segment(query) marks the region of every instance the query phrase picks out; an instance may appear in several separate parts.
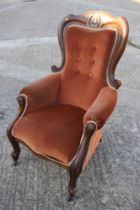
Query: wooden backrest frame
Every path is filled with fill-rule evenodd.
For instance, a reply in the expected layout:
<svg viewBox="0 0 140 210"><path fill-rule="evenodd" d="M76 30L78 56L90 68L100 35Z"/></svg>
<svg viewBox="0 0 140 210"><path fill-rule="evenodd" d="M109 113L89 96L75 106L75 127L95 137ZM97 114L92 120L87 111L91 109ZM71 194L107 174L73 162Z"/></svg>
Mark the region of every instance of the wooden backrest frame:
<svg viewBox="0 0 140 210"><path fill-rule="evenodd" d="M109 61L107 69L106 79L109 86L113 88L117 89L120 87L121 83L119 80L115 79L115 69L117 64L125 49L127 41L129 28L128 27L128 23L125 17L117 17L112 15L112 14L102 11L88 11L81 15L76 16L71 14L65 17L60 25L58 29L58 38L62 56L62 62L60 67L54 66L52 66L52 70L53 72L62 71L63 68L65 64L65 56L66 58L65 51L65 44L64 40L65 34L65 29L68 25L72 25L83 26L91 29L94 30L112 29L116 31L116 38L112 52Z"/></svg>

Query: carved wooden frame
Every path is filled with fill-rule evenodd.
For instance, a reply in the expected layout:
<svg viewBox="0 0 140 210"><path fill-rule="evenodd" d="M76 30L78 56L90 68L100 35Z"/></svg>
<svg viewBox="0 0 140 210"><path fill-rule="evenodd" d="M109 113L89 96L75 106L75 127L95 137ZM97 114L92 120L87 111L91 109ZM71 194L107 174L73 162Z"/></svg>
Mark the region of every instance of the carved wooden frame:
<svg viewBox="0 0 140 210"><path fill-rule="evenodd" d="M13 150L11 154L12 159L13 158L15 167L17 165L17 161L19 157L20 153L20 150L19 143L21 143L23 144L30 149L33 153L37 155L41 158L50 160L60 165L69 171L70 178L68 190L69 190L69 195L70 195L68 200L70 201L74 197L76 190L76 185L77 179L79 176L82 170L83 164L87 154L90 142L90 138L97 128L97 126L95 122L94 121L90 121L85 125L81 139L79 147L76 154L68 166L66 166L62 163L53 158L46 156L42 155L35 151L24 142L20 139L15 138L12 134L12 129L14 125L20 117L24 116L25 113L28 105L27 98L28 97L23 94L17 98L17 99L19 106L19 112L16 117L10 125L8 126L7 131L7 136L13 148Z"/></svg>
<svg viewBox="0 0 140 210"><path fill-rule="evenodd" d="M108 65L107 74L107 79L108 85L114 88L118 89L121 85L121 81L115 79L115 69L119 60L123 53L127 42L128 36L128 23L125 17L117 17L112 15L112 14L102 11L90 11L80 15L76 16L71 14L65 17L60 25L58 29L58 38L62 56L62 62L60 66L60 67L53 65L51 69L54 72L62 71L65 64L65 44L64 40L65 34L65 30L64 30L67 26L68 25L74 25L81 26L89 28L93 30L112 29L116 31L116 39ZM97 22L93 28L93 25L89 23L92 17L96 16L95 17L97 16L96 20Z"/></svg>
<svg viewBox="0 0 140 210"><path fill-rule="evenodd" d="M81 15L76 16L71 14L64 18L58 30L58 36L62 57L62 62L60 67L52 66L52 72L62 71L65 64L65 46L64 39L65 33L64 29L68 24L72 24L80 26L87 27L93 30L101 30L104 28L113 28L116 32L116 41L114 45L112 54L109 63L108 67L107 76L108 85L115 89L119 88L121 84L119 80L115 79L115 68L120 58L124 51L127 40L128 34L128 27L127 20L123 17L115 17L108 13L101 11L91 11L85 13ZM83 167L84 161L88 152L91 137L97 129L97 124L93 121L88 121L84 128L79 147L75 156L70 162L68 166L65 165L61 162L53 158L40 154L32 149L21 140L15 138L12 134L12 129L16 121L25 114L28 104L28 96L21 94L17 99L19 106L19 112L16 118L10 125L7 130L7 135L13 148L12 157L14 161L15 165L16 165L20 152L19 142L24 144L34 153L40 157L50 160L62 166L69 171L70 178L69 185L68 190L69 188L69 196L70 194L69 200L71 200L75 194L76 190L76 185L77 179L81 172Z"/></svg>

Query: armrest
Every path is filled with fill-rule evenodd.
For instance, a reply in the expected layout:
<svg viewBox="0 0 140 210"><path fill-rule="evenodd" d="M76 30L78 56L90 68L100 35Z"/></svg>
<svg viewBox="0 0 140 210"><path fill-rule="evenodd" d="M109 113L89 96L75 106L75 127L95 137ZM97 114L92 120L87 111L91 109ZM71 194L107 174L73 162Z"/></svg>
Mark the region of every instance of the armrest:
<svg viewBox="0 0 140 210"><path fill-rule="evenodd" d="M87 122L84 126L83 133L82 135L80 144L76 154L75 155L71 161L70 160L69 166L70 178L69 187L70 199L72 198L76 191L76 181L81 172L83 168L83 164L88 152L88 150L90 143L90 139L93 134L96 130L96 128L97 128L95 123L90 121L91 122Z"/></svg>
<svg viewBox="0 0 140 210"><path fill-rule="evenodd" d="M55 104L57 101L60 84L60 73L55 73L53 74L52 74L37 80L31 83L25 87L20 91L20 95L25 95L27 99L27 106L26 113L30 113L30 112L46 107L44 106Z"/></svg>
<svg viewBox="0 0 140 210"><path fill-rule="evenodd" d="M109 87L105 87L101 89L97 97L93 103L89 108L85 114L83 120L85 125L86 122L91 120L96 122L98 128L102 127L105 123L107 119L108 119L112 112L115 107L117 100L117 90L114 89Z"/></svg>

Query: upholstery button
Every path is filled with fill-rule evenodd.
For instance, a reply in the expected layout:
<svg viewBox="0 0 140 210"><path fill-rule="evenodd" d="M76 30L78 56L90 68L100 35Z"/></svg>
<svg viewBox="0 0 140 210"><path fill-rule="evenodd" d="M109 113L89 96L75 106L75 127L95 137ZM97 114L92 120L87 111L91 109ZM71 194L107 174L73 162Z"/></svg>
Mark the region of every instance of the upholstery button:
<svg viewBox="0 0 140 210"><path fill-rule="evenodd" d="M79 44L78 47L80 49L82 49L83 45L82 47L82 44Z"/></svg>
<svg viewBox="0 0 140 210"><path fill-rule="evenodd" d="M87 76L92 77L92 73L88 73L90 74Z"/></svg>
<svg viewBox="0 0 140 210"><path fill-rule="evenodd" d="M80 72L79 68L77 71L78 75Z"/></svg>
<svg viewBox="0 0 140 210"><path fill-rule="evenodd" d="M93 60L92 58L90 62L92 63L90 64L92 64L96 63L95 62L94 58Z"/></svg>
<svg viewBox="0 0 140 210"><path fill-rule="evenodd" d="M79 63L81 60L81 58L77 58L76 61L77 62Z"/></svg>
<svg viewBox="0 0 140 210"><path fill-rule="evenodd" d="M77 73L75 74L79 74L80 72L80 70L78 68L75 72Z"/></svg>
<svg viewBox="0 0 140 210"><path fill-rule="evenodd" d="M96 51L96 47L94 45L92 48L93 51Z"/></svg>

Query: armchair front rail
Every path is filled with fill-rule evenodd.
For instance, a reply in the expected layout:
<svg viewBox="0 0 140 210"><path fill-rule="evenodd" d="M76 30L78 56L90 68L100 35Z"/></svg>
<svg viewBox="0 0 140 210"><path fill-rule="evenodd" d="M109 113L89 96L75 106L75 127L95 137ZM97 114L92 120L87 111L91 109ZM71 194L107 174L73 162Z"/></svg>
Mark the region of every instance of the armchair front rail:
<svg viewBox="0 0 140 210"><path fill-rule="evenodd" d="M116 17L108 13L101 11L90 11L78 16L70 15L64 18L58 30L58 34L59 42L62 54L62 63L60 67L52 66L53 73L45 77L33 82L22 89L18 97L19 109L19 113L15 119L8 128L7 133L9 139L13 147L12 157L16 165L20 152L19 142L24 144L36 154L43 158L48 159L62 166L68 170L70 175L69 188L70 201L76 193L76 182L81 172L85 167L90 159L101 139L102 135L102 129L107 120L116 106L117 96L117 90L120 86L121 82L115 78L115 69L118 62L124 51L128 36L128 27L127 20L123 17Z"/></svg>

